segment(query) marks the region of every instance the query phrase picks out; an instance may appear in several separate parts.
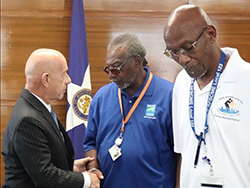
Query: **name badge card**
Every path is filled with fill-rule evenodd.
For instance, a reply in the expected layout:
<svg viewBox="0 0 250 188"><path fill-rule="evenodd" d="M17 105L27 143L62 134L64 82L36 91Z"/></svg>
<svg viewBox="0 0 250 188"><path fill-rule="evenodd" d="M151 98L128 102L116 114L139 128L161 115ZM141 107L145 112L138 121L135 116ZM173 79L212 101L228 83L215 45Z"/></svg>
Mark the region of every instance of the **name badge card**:
<svg viewBox="0 0 250 188"><path fill-rule="evenodd" d="M223 178L218 176L205 176L205 175L201 177L201 187L208 188L212 188L216 187L219 188L223 188Z"/></svg>
<svg viewBox="0 0 250 188"><path fill-rule="evenodd" d="M115 143L109 150L110 155L113 161L114 161L122 155L121 150Z"/></svg>

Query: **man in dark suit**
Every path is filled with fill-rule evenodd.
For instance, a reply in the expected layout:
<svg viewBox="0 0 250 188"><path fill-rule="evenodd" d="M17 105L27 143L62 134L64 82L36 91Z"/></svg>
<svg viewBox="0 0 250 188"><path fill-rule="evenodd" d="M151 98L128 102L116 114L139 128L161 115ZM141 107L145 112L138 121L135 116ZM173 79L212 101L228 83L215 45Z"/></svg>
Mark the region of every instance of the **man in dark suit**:
<svg viewBox="0 0 250 188"><path fill-rule="evenodd" d="M5 179L4 188L33 188L40 187L45 188L49 187L58 188L96 188L100 187L100 179L103 178L101 172L95 170L95 173L85 171L86 163L94 159L89 158L81 159L74 161L74 152L71 141L60 122L57 118L53 119L51 113L53 114L51 103L63 98L66 89L71 80L67 72L68 68L66 59L60 52L50 49L38 49L33 52L28 59L25 67L26 83L25 87L22 91L15 105L4 133L2 154L4 155L5 169Z"/></svg>

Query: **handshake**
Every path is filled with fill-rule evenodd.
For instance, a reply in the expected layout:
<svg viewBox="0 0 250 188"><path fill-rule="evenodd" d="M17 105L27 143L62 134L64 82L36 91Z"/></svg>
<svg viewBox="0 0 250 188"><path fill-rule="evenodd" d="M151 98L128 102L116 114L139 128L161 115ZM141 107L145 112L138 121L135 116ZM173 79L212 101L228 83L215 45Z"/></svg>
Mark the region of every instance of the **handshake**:
<svg viewBox="0 0 250 188"><path fill-rule="evenodd" d="M104 177L101 171L96 168L92 168L87 171L87 164L90 162L95 160L95 158L89 157L85 157L87 158L78 159L74 161L74 166L73 170L76 172L80 172L87 173L89 175L90 179L90 184L89 188L100 188L100 180L104 179ZM85 181L86 183L86 178ZM85 175L84 177L86 177Z"/></svg>

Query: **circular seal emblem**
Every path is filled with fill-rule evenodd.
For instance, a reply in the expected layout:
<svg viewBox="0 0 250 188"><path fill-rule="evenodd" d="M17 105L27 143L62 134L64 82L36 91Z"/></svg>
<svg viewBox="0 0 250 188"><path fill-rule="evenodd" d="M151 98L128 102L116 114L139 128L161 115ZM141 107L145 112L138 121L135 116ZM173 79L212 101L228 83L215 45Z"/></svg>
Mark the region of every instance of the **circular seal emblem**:
<svg viewBox="0 0 250 188"><path fill-rule="evenodd" d="M76 92L72 100L73 108L74 113L81 119L82 119L87 121L88 117L90 104L92 100L92 95L91 90L85 88Z"/></svg>

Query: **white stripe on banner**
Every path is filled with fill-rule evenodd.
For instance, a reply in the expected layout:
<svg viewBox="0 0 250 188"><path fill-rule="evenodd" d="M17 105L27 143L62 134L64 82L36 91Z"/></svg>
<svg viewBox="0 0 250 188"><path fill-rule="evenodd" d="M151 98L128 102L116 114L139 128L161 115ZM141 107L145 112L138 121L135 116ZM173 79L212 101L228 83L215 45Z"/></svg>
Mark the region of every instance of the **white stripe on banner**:
<svg viewBox="0 0 250 188"><path fill-rule="evenodd" d="M79 125L83 123L85 124L85 127L87 127L87 123L89 106L88 102L91 102L92 98L91 97L91 90L90 75L89 66L88 66L84 76L83 83L81 87L73 83L68 84L67 93L67 99L69 104L69 108L67 113L66 124L66 131L68 131L72 129L77 125ZM90 92L90 97L89 94L89 90Z"/></svg>

